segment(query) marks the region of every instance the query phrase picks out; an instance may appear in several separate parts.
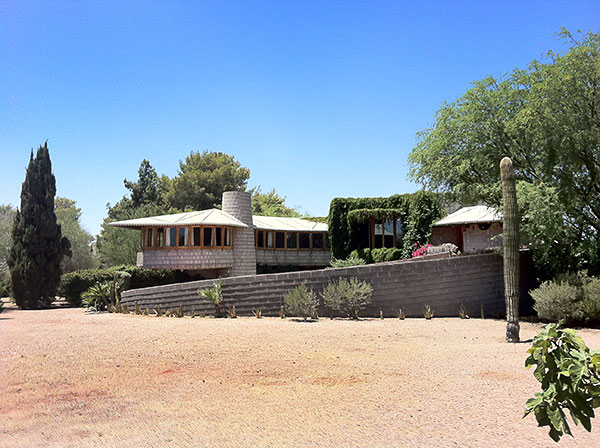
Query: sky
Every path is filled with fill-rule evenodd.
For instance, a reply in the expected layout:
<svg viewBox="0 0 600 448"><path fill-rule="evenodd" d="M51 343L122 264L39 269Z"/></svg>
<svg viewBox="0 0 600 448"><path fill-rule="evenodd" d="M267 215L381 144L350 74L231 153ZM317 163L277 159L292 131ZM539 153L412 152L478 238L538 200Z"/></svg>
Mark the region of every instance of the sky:
<svg viewBox="0 0 600 448"><path fill-rule="evenodd" d="M333 197L385 196L414 191L420 187L408 180L407 158L415 144L418 132L431 126L443 101L454 101L470 88L470 83L490 75L500 77L543 56L549 50L566 50L555 34L561 29L599 32L600 6L598 1L337 1L84 1L0 1L0 204L20 205L20 191L31 150L48 141L59 196L74 199L82 210L82 225L93 234L99 233L108 203L113 204L127 193L122 180L136 180L140 161L148 159L160 175L176 176L180 161L192 151L208 150L229 153L251 171L249 187L261 185L263 192L274 188L287 198L287 204L313 216L326 216Z"/></svg>

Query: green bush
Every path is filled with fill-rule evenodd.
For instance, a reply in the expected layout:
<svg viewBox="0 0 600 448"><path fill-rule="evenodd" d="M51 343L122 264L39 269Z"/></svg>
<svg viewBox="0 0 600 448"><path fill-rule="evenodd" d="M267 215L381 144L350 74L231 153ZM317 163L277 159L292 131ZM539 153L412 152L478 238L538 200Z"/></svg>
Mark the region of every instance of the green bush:
<svg viewBox="0 0 600 448"><path fill-rule="evenodd" d="M7 297L11 295L11 291L9 282L2 279L0 279L0 297Z"/></svg>
<svg viewBox="0 0 600 448"><path fill-rule="evenodd" d="M198 294L204 299L212 304L213 304L215 312L214 313L215 318L220 318L225 317L225 313L221 306L223 300L222 285L223 281L222 278L218 278L210 288L198 289Z"/></svg>
<svg viewBox="0 0 600 448"><path fill-rule="evenodd" d="M355 276L348 279L342 278L329 282L323 290L322 294L324 305L332 310L339 311L353 319L358 319L360 311L367 305L371 303L371 299L373 288L369 283L358 280Z"/></svg>
<svg viewBox="0 0 600 448"><path fill-rule="evenodd" d="M57 293L62 296L73 306L81 306L82 302L82 294L92 286L101 282L113 280L115 272L122 271L126 272L132 276L122 290L132 289L176 283L189 281L194 279L182 271L146 269L133 266L118 266L106 269L92 269L76 271L62 275Z"/></svg>
<svg viewBox="0 0 600 448"><path fill-rule="evenodd" d="M110 301L111 282L107 281L103 281L92 286L82 293L81 297L83 306L89 309L93 309L97 311L105 310Z"/></svg>
<svg viewBox="0 0 600 448"><path fill-rule="evenodd" d="M285 308L289 314L302 317L306 320L307 318L315 316L318 305L318 300L313 290L309 288L304 284L302 284L286 292L284 296Z"/></svg>
<svg viewBox="0 0 600 448"><path fill-rule="evenodd" d="M552 321L564 320L568 325L575 324L586 324L600 321L600 279L588 277L584 271L577 274L569 274L558 276L554 281L546 281L530 293L535 302L534 307L540 318Z"/></svg>
<svg viewBox="0 0 600 448"><path fill-rule="evenodd" d="M351 254L347 259L340 260L333 258L330 264L331 268L340 268L356 266L360 265L364 265L367 263L362 258L355 256Z"/></svg>
<svg viewBox="0 0 600 448"><path fill-rule="evenodd" d="M372 249L367 248L363 249L359 249L352 251L349 258L355 259L356 258L363 260L367 264L376 263L399 260L404 258L404 251L400 249L396 248L382 248Z"/></svg>

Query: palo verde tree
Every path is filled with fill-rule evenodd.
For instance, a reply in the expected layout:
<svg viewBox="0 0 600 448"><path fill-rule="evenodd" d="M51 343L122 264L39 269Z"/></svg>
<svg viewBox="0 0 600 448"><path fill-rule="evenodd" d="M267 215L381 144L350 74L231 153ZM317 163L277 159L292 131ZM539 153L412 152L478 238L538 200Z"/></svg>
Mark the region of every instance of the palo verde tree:
<svg viewBox="0 0 600 448"><path fill-rule="evenodd" d="M21 193L21 206L15 217L12 234L12 244L7 259L11 275L12 287L16 304L22 309L34 309L49 306L54 298L61 275L61 261L65 255L71 256L69 240L61 235L61 227L57 222L54 199L56 191L55 180L52 170L47 144L38 149L35 159L32 151Z"/></svg>
<svg viewBox="0 0 600 448"><path fill-rule="evenodd" d="M574 35L563 29L559 37L569 45L564 53L549 52L542 61L533 60L526 69L517 69L500 79L490 77L473 83L473 87L453 103L443 105L437 113L433 127L419 133L417 143L409 157L410 177L431 190L450 193L464 204L481 200L491 205L500 205L502 195L497 166L502 158L509 157L514 165L519 204L523 206L521 220L522 239L532 247L535 262L547 278L561 272L587 268L592 274L600 270L600 94L600 34L591 33Z"/></svg>

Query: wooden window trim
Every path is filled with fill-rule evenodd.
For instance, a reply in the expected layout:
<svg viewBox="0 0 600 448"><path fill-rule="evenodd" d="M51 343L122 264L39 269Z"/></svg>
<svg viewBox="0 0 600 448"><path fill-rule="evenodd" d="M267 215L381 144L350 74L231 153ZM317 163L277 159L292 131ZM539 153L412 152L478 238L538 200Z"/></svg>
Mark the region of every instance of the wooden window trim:
<svg viewBox="0 0 600 448"><path fill-rule="evenodd" d="M200 250L232 250L234 245L233 238L233 228L228 226L170 226L166 227L153 226L149 227L145 227L141 229L141 242L143 251L164 250L187 250L191 249ZM213 229L212 236L211 241L214 242L216 237L216 233L214 229L221 228L221 246L204 246L204 229L209 227ZM167 234L169 228L175 228L176 242L176 246L167 246ZM179 246L179 232L181 228L187 229L187 245ZM203 243L199 246L193 246L193 229L200 227L200 242ZM154 246L150 247L145 245L147 238L147 233L149 229L153 229L153 234ZM158 247L158 229L163 228L163 246ZM229 229L230 235L230 246L225 246L225 229Z"/></svg>

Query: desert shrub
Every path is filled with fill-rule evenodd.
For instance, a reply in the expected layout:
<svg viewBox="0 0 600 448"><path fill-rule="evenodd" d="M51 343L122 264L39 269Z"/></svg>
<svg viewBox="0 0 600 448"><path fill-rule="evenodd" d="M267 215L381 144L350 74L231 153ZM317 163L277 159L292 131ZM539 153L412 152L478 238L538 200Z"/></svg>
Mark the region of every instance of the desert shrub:
<svg viewBox="0 0 600 448"><path fill-rule="evenodd" d="M351 254L348 258L340 260L333 258L330 264L331 268L340 268L356 266L360 265L364 265L367 263L362 258L355 256Z"/></svg>
<svg viewBox="0 0 600 448"><path fill-rule="evenodd" d="M535 302L534 307L539 317L553 321L563 320L568 324L583 324L600 320L600 279L588 277L584 271L576 274L569 274L558 276L555 280L543 282L538 288L530 292Z"/></svg>
<svg viewBox="0 0 600 448"><path fill-rule="evenodd" d="M114 309L120 302L120 294L124 286L128 282L131 277L129 273L121 271L117 271L113 273L112 279L96 283L81 294L82 305L88 308L93 308L97 311L108 310L112 312Z"/></svg>
<svg viewBox="0 0 600 448"><path fill-rule="evenodd" d="M132 289L176 283L193 280L193 278L184 272L175 270L168 270L146 269L133 266L118 266L106 269L90 269L71 272L63 275L58 288L57 293L62 296L73 306L81 306L81 296L83 292L99 282L112 280L115 272L126 272L131 275L129 281L123 286L123 290Z"/></svg>
<svg viewBox="0 0 600 448"><path fill-rule="evenodd" d="M348 279L342 278L329 282L323 290L322 295L325 306L333 310L342 312L353 319L358 319L360 311L367 305L371 303L371 299L373 288L369 283L358 280L355 276Z"/></svg>
<svg viewBox="0 0 600 448"><path fill-rule="evenodd" d="M287 312L293 315L303 317L304 320L315 315L316 309L318 306L318 300L316 295L312 289L308 288L304 283L284 293L284 300Z"/></svg>
<svg viewBox="0 0 600 448"><path fill-rule="evenodd" d="M7 297L11 295L10 283L9 282L2 279L0 279L0 297Z"/></svg>
<svg viewBox="0 0 600 448"><path fill-rule="evenodd" d="M225 313L221 306L223 300L222 287L223 280L220 278L214 282L213 286L209 288L199 289L198 294L207 301L213 304L214 308L214 317L219 318L225 317Z"/></svg>
<svg viewBox="0 0 600 448"><path fill-rule="evenodd" d="M541 384L542 392L536 393L534 398L527 400L524 418L533 411L539 426L549 426L549 436L557 443L564 433L572 435L565 412L567 408L575 424L581 423L586 430L591 432L591 420L594 416L594 408L600 407L600 351L591 351L573 329L561 329L559 324L550 324L534 338L532 346L528 351L529 355L525 362L526 369L535 366L534 376Z"/></svg>

